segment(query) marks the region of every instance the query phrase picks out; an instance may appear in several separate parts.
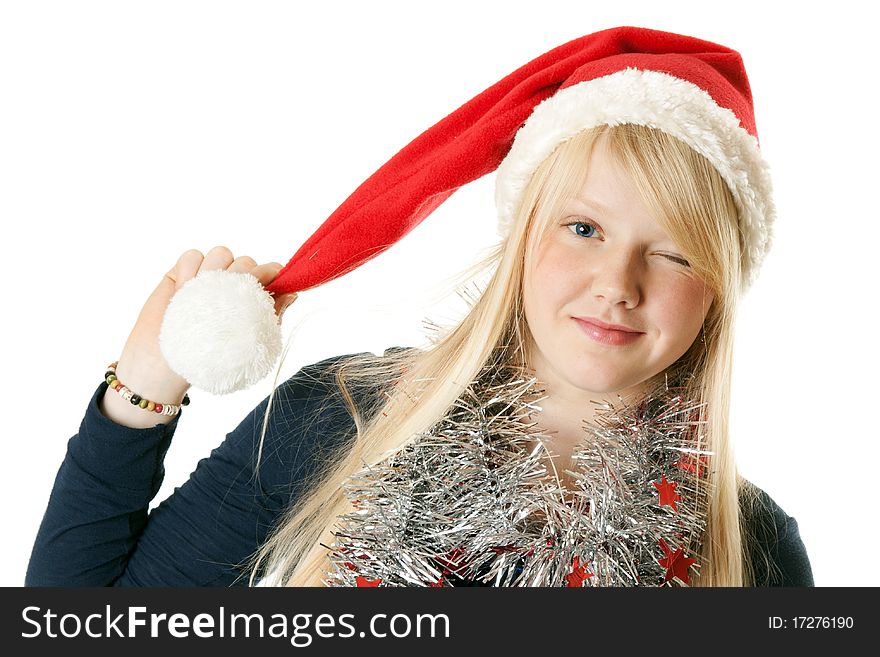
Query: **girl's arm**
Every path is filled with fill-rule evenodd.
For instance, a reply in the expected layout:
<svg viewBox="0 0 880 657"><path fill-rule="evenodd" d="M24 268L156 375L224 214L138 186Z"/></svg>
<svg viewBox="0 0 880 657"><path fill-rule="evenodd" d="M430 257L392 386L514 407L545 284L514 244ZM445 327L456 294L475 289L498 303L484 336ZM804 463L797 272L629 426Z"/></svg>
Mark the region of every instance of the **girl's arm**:
<svg viewBox="0 0 880 657"><path fill-rule="evenodd" d="M210 456L201 460L189 480L148 514L149 504L161 486L164 475L163 462L182 412L169 423L147 428L130 428L115 423L101 413L99 405L108 385L102 382L93 395L77 435L71 438L34 545L25 581L26 586L226 586L247 584L247 573L236 567L256 550L285 509L302 492L300 482L352 433L353 422L329 376L321 376L336 357L303 368L276 390L266 435L258 478L254 477L255 463L268 397L254 409Z"/></svg>
<svg viewBox="0 0 880 657"><path fill-rule="evenodd" d="M800 536L797 521L786 513L766 492L758 488L758 504L751 517L747 518L747 530L753 539L752 560L756 586L776 586L813 587L814 583L811 565L805 546Z"/></svg>

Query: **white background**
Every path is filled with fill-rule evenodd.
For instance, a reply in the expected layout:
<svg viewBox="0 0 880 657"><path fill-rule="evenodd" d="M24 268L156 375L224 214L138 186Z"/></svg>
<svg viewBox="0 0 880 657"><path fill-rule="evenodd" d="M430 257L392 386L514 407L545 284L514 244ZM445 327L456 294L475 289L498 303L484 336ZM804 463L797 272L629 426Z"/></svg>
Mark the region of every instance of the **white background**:
<svg viewBox="0 0 880 657"><path fill-rule="evenodd" d="M592 31L627 24L690 34L740 50L750 75L763 151L773 170L778 212L774 246L739 316L732 416L741 470L798 520L819 586L877 585L875 487L877 448L876 268L878 244L875 22L858 14L857 3L756 3L656 2L376 2L3 2L0 17L0 200L6 273L3 280L2 393L6 411L2 485L2 585L20 586L57 469L108 363L116 359L145 300L182 251L224 245L259 262L284 262L357 185L419 133L516 68L557 45ZM445 284L496 241L492 174L462 189L394 248L342 279L303 294L283 319L285 338L299 326L281 376L332 355L424 342L423 320L450 321L460 304ZM154 504L170 493L271 389L271 376L250 390L218 398L194 389L168 455L166 481Z"/></svg>

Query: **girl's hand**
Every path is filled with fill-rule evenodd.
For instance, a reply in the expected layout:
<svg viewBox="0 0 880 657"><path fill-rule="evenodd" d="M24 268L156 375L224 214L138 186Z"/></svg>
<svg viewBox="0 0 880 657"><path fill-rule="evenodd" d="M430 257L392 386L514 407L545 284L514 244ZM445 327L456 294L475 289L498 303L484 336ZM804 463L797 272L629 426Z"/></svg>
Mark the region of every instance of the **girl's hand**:
<svg viewBox="0 0 880 657"><path fill-rule="evenodd" d="M167 366L159 346L159 335L165 311L172 297L183 285L202 271L220 269L251 274L265 287L275 278L283 266L276 262L259 265L249 256L235 258L229 248L218 246L211 249L204 257L200 251L193 249L184 252L173 267L165 274L162 280L146 302L128 338L117 367L117 375L120 381L146 398L163 403L178 403L191 385ZM275 297L275 312L280 318L284 311L296 298L296 293Z"/></svg>

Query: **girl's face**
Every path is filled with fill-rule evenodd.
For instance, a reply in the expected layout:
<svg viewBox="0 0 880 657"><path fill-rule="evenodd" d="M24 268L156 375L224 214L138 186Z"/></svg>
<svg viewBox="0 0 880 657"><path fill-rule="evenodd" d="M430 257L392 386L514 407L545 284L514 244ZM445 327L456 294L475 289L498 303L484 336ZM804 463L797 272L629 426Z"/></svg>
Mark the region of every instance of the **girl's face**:
<svg viewBox="0 0 880 657"><path fill-rule="evenodd" d="M712 299L712 293L685 263L684 255L643 205L632 182L607 155L604 136L596 143L583 188L552 221L548 232L536 251L534 262L526 265L523 290L524 310L533 340L529 362L550 393L575 402L589 397L588 393L637 393L648 379L662 372L684 354L699 335ZM598 332L576 318L589 318L630 328L637 333Z"/></svg>

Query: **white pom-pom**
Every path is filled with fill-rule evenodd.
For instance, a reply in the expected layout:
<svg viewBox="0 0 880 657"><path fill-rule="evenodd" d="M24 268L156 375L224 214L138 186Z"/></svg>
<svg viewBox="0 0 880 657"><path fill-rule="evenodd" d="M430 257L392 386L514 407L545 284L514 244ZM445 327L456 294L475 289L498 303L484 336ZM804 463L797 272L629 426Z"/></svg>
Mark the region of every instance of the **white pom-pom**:
<svg viewBox="0 0 880 657"><path fill-rule="evenodd" d="M161 350L170 368L194 386L214 394L225 394L246 388L265 377L276 362L282 350L281 326L274 310L274 299L252 274L222 270L208 270L201 272L174 294L165 312L159 338Z"/></svg>

